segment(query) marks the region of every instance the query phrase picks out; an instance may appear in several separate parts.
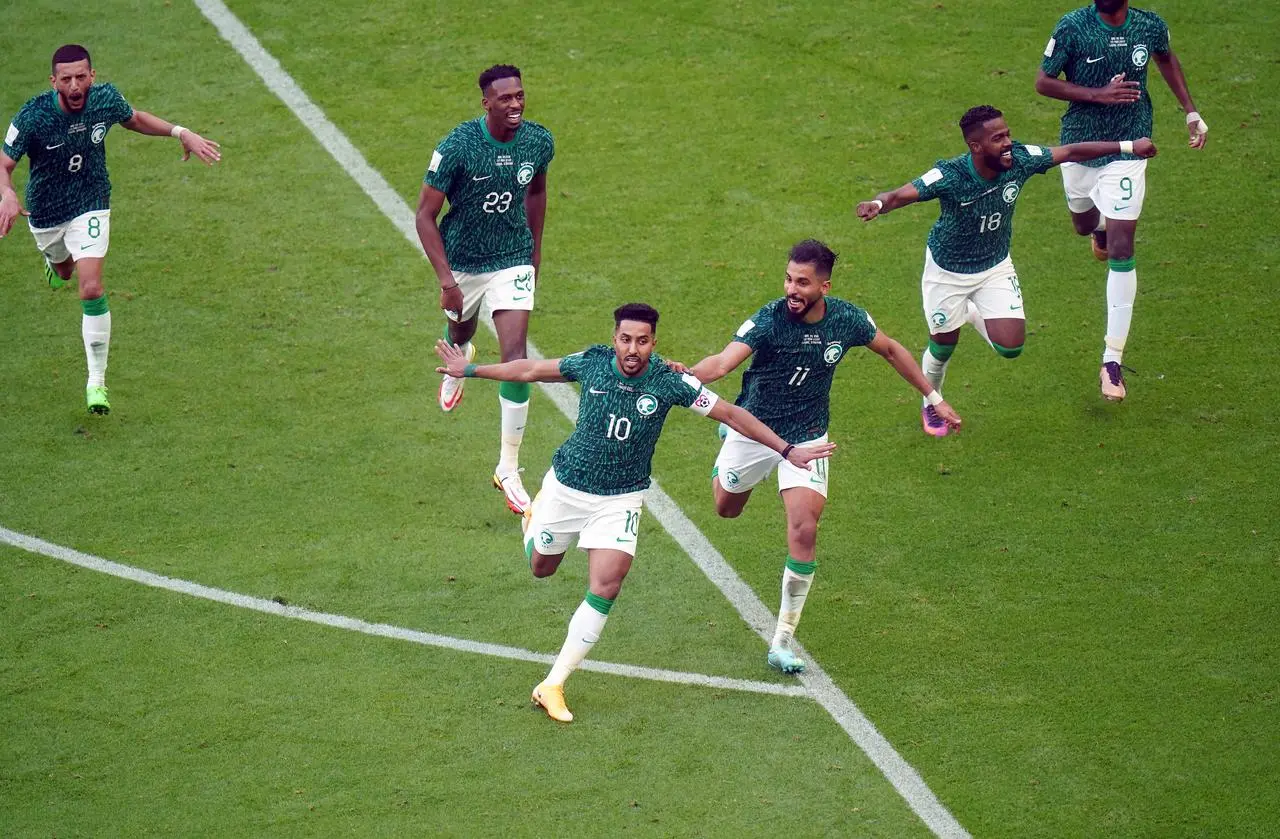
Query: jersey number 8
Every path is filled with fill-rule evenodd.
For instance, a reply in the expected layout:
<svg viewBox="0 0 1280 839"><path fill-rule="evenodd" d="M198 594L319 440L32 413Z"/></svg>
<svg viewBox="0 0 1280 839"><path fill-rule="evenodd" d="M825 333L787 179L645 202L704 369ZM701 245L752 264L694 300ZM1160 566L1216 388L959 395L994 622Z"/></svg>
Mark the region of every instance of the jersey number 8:
<svg viewBox="0 0 1280 839"><path fill-rule="evenodd" d="M510 207L513 197L512 192L504 192L502 193L492 192L487 195L482 207L485 213L505 213Z"/></svg>

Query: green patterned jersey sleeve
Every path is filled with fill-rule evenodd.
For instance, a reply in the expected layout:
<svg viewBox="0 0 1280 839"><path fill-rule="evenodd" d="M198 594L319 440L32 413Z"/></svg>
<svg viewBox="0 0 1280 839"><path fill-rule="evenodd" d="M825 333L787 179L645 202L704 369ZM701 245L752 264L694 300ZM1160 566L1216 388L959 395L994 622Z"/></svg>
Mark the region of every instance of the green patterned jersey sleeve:
<svg viewBox="0 0 1280 839"><path fill-rule="evenodd" d="M911 182L919 194L919 201L927 201L945 195L950 185L946 180L944 168L945 161L939 160L935 166Z"/></svg>
<svg viewBox="0 0 1280 839"><path fill-rule="evenodd" d="M1050 148L1032 144L1024 144L1015 141L1012 151L1015 163L1028 178L1034 175L1043 174L1055 166Z"/></svg>
<svg viewBox="0 0 1280 839"><path fill-rule="evenodd" d="M845 348L866 346L874 339L878 331L876 324L868 312L858 307L853 307L853 316L847 320L847 332L843 341Z"/></svg>
<svg viewBox="0 0 1280 839"><path fill-rule="evenodd" d="M23 107L10 123L6 132L3 147L3 152L16 162L21 160L27 153L32 135L31 130L30 105Z"/></svg>
<svg viewBox="0 0 1280 839"><path fill-rule="evenodd" d="M688 408L701 415L706 416L718 401L718 396L705 387L700 380L688 373L678 373L666 367L660 378L664 389L664 398L672 404Z"/></svg>
<svg viewBox="0 0 1280 839"><path fill-rule="evenodd" d="M1041 68L1049 77L1055 77L1062 73L1070 56L1071 41L1074 28L1068 18L1064 17L1058 23L1045 48Z"/></svg>
<svg viewBox="0 0 1280 839"><path fill-rule="evenodd" d="M465 157L452 141L455 135L451 134L442 141L433 151L431 159L424 177L424 183L444 193L449 193L459 172L465 164Z"/></svg>
<svg viewBox="0 0 1280 839"><path fill-rule="evenodd" d="M1167 23L1161 18L1153 13L1149 13L1154 20L1157 31L1155 41L1152 46L1152 51L1157 54L1164 55L1168 54L1171 50L1170 41L1170 33Z"/></svg>
<svg viewBox="0 0 1280 839"><path fill-rule="evenodd" d="M769 340L772 332L775 303L770 303L763 307L743 323L735 333L733 340L748 345L754 353L759 351Z"/></svg>
<svg viewBox="0 0 1280 839"><path fill-rule="evenodd" d="M134 116L134 110L114 85L108 83L103 85L104 91L107 95L103 97L103 107L107 118L111 123L116 124L126 122Z"/></svg>
<svg viewBox="0 0 1280 839"><path fill-rule="evenodd" d="M587 350L585 350L562 358L559 363L558 368L561 375L568 381L578 381L586 363Z"/></svg>

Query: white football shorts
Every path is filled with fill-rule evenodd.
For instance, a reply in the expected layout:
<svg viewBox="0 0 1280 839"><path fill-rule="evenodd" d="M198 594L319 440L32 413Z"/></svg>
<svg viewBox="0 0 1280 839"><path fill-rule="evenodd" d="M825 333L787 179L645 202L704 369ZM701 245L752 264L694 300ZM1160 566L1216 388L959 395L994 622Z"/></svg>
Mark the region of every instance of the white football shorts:
<svg viewBox="0 0 1280 839"><path fill-rule="evenodd" d="M110 233L110 210L99 210L82 214L63 224L52 228L30 228L39 251L52 264L64 263L68 258L78 261L84 258L104 258L108 250Z"/></svg>
<svg viewBox="0 0 1280 839"><path fill-rule="evenodd" d="M535 271L531 265L520 265L493 272L473 274L454 271L453 277L463 293L463 310L460 314L446 311L446 315L453 321L469 321L477 315L482 302L486 303L490 312L509 310L531 311L534 307Z"/></svg>
<svg viewBox="0 0 1280 839"><path fill-rule="evenodd" d="M827 497L829 457L809 462L810 470L797 467L782 458L780 454L761 443L746 437L729 428L713 468L713 475L727 492L738 494L749 491L766 478L777 467L779 492L792 488L805 487ZM807 443L826 443L826 434Z"/></svg>
<svg viewBox="0 0 1280 839"><path fill-rule="evenodd" d="M638 537L638 528L645 492L641 491L609 496L594 495L565 486L556 477L553 469L549 469L532 504L532 515L525 533L526 544L530 541L539 553L552 556L566 552L576 534L578 547L583 550L601 549L618 550L634 556Z"/></svg>
<svg viewBox="0 0 1280 839"><path fill-rule="evenodd" d="M1061 165L1064 188L1069 209L1074 213L1085 212L1095 205L1104 217L1122 220L1138 220L1145 197L1145 174L1147 159L1114 161L1102 167L1089 167L1081 164L1065 163Z"/></svg>
<svg viewBox="0 0 1280 839"><path fill-rule="evenodd" d="M921 284L924 313L930 334L948 333L960 328L965 322L967 306L965 302L972 300L983 320L1004 318L1025 319L1019 281L1011 259L1007 257L991 268L977 274L959 274L948 271L935 264L930 248L926 248L924 267Z"/></svg>

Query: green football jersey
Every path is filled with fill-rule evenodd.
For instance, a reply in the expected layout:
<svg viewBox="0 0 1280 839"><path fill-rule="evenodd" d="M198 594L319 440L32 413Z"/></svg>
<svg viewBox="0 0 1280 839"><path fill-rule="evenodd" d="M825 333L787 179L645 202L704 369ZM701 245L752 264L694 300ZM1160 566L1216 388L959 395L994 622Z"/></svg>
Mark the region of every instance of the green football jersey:
<svg viewBox="0 0 1280 839"><path fill-rule="evenodd" d="M743 376L742 390L736 401L789 443L797 444L821 437L828 429L830 392L836 366L849 348L867 345L877 334L875 323L865 310L843 300L828 296L824 318L813 324L790 318L784 297L765 305L739 328L732 340L747 344L753 351L752 361Z"/></svg>
<svg viewBox="0 0 1280 839"><path fill-rule="evenodd" d="M1047 75L1055 77L1064 72L1067 82L1086 87L1105 87L1113 76L1123 74L1126 80L1140 83L1140 98L1134 103L1110 105L1072 101L1062 117L1061 140L1063 144L1088 141L1115 141L1134 140L1152 135L1152 105L1147 89L1148 67L1151 54L1165 55L1170 51L1168 26L1157 14L1130 6L1124 25L1113 27L1101 20L1094 6L1090 5L1068 13L1059 22L1045 49L1042 68ZM1116 160L1137 160L1138 156L1117 154L1083 162L1085 166L1100 167Z"/></svg>
<svg viewBox="0 0 1280 839"><path fill-rule="evenodd" d="M510 142L499 142L490 135L484 116L459 124L435 149L423 182L446 194L450 206L439 226L451 269L467 273L487 273L532 262L533 238L527 222L524 201L528 186L535 176L545 172L555 153L551 132L535 122L524 120Z"/></svg>
<svg viewBox="0 0 1280 839"><path fill-rule="evenodd" d="M594 495L608 496L644 490L649 486L654 451L669 410L674 406L688 407L705 416L717 402L717 397L691 375L676 373L655 353L644 373L631 379L619 370L612 346L598 345L560 360L559 371L567 380L580 382L581 389L576 427L569 439L556 450L551 461L556 476L565 486Z"/></svg>
<svg viewBox="0 0 1280 839"><path fill-rule="evenodd" d="M941 212L928 237L928 246L935 262L945 270L960 274L976 274L995 266L1008 256L1013 232L1013 219L1017 199L1025 182L1031 177L1048 171L1054 164L1048 148L1014 142L1012 152L1013 166L992 180L984 179L974 168L971 153L938 162L933 168L912 182L923 201L938 198Z"/></svg>
<svg viewBox="0 0 1280 839"><path fill-rule="evenodd" d="M33 97L22 107L9 126L3 145L3 152L16 162L26 155L30 160L30 176L26 189L26 208L30 214L30 226L37 228L49 228L63 224L86 212L108 209L111 188L106 165L105 136L112 125L132 119L133 110L112 83L92 84L80 112L70 113L61 110L57 90L50 90Z"/></svg>

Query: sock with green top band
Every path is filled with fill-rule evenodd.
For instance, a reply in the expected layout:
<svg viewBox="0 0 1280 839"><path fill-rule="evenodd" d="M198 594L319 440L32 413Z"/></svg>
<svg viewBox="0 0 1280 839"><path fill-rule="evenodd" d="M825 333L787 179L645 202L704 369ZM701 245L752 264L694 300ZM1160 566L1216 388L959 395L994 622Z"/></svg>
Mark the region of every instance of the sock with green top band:
<svg viewBox="0 0 1280 839"><path fill-rule="evenodd" d="M531 392L531 384L527 382L508 382L504 381L499 384L499 396L513 403L523 403L529 400Z"/></svg>
<svg viewBox="0 0 1280 839"><path fill-rule="evenodd" d="M955 351L956 344L940 344L930 340L926 351L939 361L946 363Z"/></svg>
<svg viewBox="0 0 1280 839"><path fill-rule="evenodd" d="M806 575L810 575L814 573L816 569L817 563L816 559L810 562L803 562L793 559L789 555L784 566L797 574Z"/></svg>
<svg viewBox="0 0 1280 839"><path fill-rule="evenodd" d="M107 314L109 310L108 299L105 293L101 296L92 300L81 299L81 303L83 314L90 316L95 316Z"/></svg>
<svg viewBox="0 0 1280 839"><path fill-rule="evenodd" d="M105 372L107 368L112 318L108 306L107 295L90 300L81 300L82 310L82 339L85 350L88 374L87 382L88 386L105 386Z"/></svg>
<svg viewBox="0 0 1280 839"><path fill-rule="evenodd" d="M802 610L814 577L817 564L816 560L809 562L798 561L788 556L782 579L780 610L774 636L771 642L771 647L789 648L801 615Z"/></svg>
<svg viewBox="0 0 1280 839"><path fill-rule="evenodd" d="M603 615L608 615L615 601L594 594L589 591L585 593L584 602Z"/></svg>
<svg viewBox="0 0 1280 839"><path fill-rule="evenodd" d="M1106 293L1107 299L1107 324L1104 343L1103 362L1121 363L1124 348L1131 325L1134 303L1136 299L1137 278L1134 257L1124 259L1110 259Z"/></svg>
<svg viewBox="0 0 1280 839"><path fill-rule="evenodd" d="M992 346L998 354L1006 358L1015 358L1019 356L1023 349L1023 345L1019 345L1015 347L1006 347L997 343L993 342Z"/></svg>
<svg viewBox="0 0 1280 839"><path fill-rule="evenodd" d="M1136 257L1130 257L1126 259L1109 259L1108 264L1110 271L1119 272L1131 271L1135 270L1136 264Z"/></svg>
<svg viewBox="0 0 1280 839"><path fill-rule="evenodd" d="M561 685L586 657L598 639L607 619L607 613L613 601L599 597L588 592L585 599L578 607L570 621L565 641L546 680L548 684Z"/></svg>

